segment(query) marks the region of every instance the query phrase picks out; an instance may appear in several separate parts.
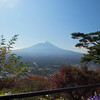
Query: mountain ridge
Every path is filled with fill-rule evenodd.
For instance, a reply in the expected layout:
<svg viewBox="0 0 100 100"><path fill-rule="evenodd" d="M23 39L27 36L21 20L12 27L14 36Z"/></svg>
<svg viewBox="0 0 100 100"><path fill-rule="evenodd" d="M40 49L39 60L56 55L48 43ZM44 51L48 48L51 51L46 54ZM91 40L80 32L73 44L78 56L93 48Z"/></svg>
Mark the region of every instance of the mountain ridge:
<svg viewBox="0 0 100 100"><path fill-rule="evenodd" d="M47 41L46 41L42 43L39 43L29 47L23 48L22 49L13 50L13 51L19 51L22 50L22 51L27 49L28 50L28 49L31 49L32 50L32 49L38 49L41 48L41 49L46 49L47 47L50 49L53 48L53 49L60 49L60 50L68 51L68 52L75 52L75 53L80 53L75 51L67 50L66 49L63 49L52 44L53 44ZM82 54L81 52L80 54ZM38 48L38 47L40 47Z"/></svg>
<svg viewBox="0 0 100 100"><path fill-rule="evenodd" d="M43 43L39 43L35 45L25 48L17 50L14 50L13 52L19 55L23 56L23 60L34 62L35 60L36 64L37 62L39 66L44 66L53 65L60 64L68 62L69 63L79 63L79 61L82 55L82 53L80 53L68 50L63 49L58 47L54 45L49 42L45 42Z"/></svg>

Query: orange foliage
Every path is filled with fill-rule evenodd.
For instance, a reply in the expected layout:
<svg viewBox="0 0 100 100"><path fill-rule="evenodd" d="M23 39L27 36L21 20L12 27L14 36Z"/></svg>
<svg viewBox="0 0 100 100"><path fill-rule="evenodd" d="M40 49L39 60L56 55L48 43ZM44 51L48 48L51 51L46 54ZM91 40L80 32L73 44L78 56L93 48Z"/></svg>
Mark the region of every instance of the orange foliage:
<svg viewBox="0 0 100 100"><path fill-rule="evenodd" d="M30 77L21 78L23 79L16 80L15 87L16 89L21 91L24 92L30 92L35 91L46 90L48 86L47 84L47 80L43 77L33 76L28 76Z"/></svg>

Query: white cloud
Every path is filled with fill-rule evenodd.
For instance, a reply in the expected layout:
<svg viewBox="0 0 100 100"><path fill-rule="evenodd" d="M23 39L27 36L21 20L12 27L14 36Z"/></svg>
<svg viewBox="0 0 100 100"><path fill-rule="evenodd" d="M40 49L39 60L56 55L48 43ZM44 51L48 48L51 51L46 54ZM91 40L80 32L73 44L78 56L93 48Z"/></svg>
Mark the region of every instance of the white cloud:
<svg viewBox="0 0 100 100"><path fill-rule="evenodd" d="M14 7L18 4L19 0L0 0L0 6L2 7L6 7L13 8Z"/></svg>
<svg viewBox="0 0 100 100"><path fill-rule="evenodd" d="M22 47L14 47L10 50L13 50L22 49Z"/></svg>
<svg viewBox="0 0 100 100"><path fill-rule="evenodd" d="M72 47L72 51L83 53L87 53L87 49L83 48L78 48L74 46Z"/></svg>

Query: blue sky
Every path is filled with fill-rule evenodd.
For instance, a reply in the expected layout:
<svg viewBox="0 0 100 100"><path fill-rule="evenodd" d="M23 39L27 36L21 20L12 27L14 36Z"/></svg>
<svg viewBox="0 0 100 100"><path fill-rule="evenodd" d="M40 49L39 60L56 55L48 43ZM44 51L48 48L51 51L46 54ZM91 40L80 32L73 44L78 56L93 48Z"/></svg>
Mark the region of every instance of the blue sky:
<svg viewBox="0 0 100 100"><path fill-rule="evenodd" d="M79 41L71 39L71 33L76 32L85 32L83 33L94 32L100 30L100 0L0 0L0 35L3 33L6 39L10 39L14 34L19 34L18 40L14 46L16 48L22 48L31 46L36 44L42 41L48 41L59 47L64 49L71 50L79 52L85 52L84 49L79 49L74 47L74 45Z"/></svg>

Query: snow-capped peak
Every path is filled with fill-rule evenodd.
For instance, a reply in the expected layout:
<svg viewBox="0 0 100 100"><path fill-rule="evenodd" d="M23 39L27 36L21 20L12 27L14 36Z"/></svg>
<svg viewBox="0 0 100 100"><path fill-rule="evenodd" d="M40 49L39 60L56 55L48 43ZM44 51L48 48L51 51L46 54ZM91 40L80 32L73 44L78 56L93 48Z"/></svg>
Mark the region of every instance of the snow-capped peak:
<svg viewBox="0 0 100 100"><path fill-rule="evenodd" d="M48 43L48 41L42 41L39 43Z"/></svg>

